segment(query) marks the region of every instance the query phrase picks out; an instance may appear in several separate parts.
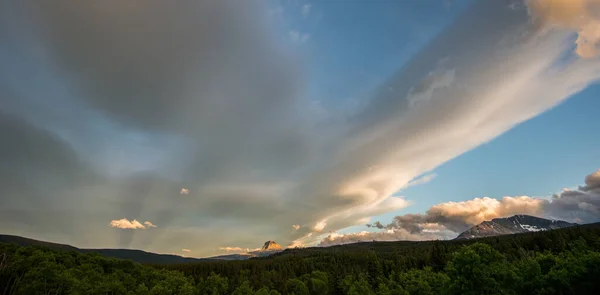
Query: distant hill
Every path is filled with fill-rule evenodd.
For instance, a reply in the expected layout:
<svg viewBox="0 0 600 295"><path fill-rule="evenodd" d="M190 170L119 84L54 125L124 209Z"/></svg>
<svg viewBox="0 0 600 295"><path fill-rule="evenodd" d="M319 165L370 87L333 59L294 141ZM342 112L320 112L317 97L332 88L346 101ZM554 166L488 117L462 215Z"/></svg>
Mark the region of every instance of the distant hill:
<svg viewBox="0 0 600 295"><path fill-rule="evenodd" d="M136 262L147 264L173 264L197 262L208 261L215 261L212 259L205 259L191 258L167 254L157 254L140 250L122 249L82 249L68 245L41 241L23 237L11 235L0 235L0 242L15 244L22 246L41 246L56 250L67 251L74 251L82 253L97 253L107 257L132 260Z"/></svg>
<svg viewBox="0 0 600 295"><path fill-rule="evenodd" d="M0 242L15 244L22 246L40 246L49 248L54 250L69 251L74 251L82 253L97 253L107 257L123 259L128 259L139 263L150 264L174 264L200 262L230 260L245 260L257 257L265 257L283 251L283 247L273 241L267 241L261 249L245 253L223 255L205 258L191 258L168 254L160 254L148 252L140 250L126 249L88 249L78 248L73 246L43 241L12 235L0 235Z"/></svg>
<svg viewBox="0 0 600 295"><path fill-rule="evenodd" d="M236 254L230 254L211 257L207 259L222 260L246 260L251 258L260 257L266 257L283 251L285 249L274 241L268 241L264 243L262 248L258 250L244 253Z"/></svg>
<svg viewBox="0 0 600 295"><path fill-rule="evenodd" d="M558 220L552 220L526 215L517 215L507 218L496 218L489 221L485 221L477 225L458 235L456 239L468 239L495 236L531 232L551 230L556 229L574 226L578 224L576 224Z"/></svg>
<svg viewBox="0 0 600 295"><path fill-rule="evenodd" d="M210 257L207 259L220 260L246 260L255 257L257 257L253 255L248 253L242 253L238 254L228 254Z"/></svg>

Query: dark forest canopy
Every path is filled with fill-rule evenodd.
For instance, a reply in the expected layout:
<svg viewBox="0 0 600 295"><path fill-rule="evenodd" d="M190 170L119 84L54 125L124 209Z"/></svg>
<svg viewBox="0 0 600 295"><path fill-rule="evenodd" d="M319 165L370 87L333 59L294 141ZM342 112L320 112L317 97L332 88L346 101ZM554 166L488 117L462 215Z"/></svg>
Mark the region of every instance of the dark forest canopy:
<svg viewBox="0 0 600 295"><path fill-rule="evenodd" d="M470 241L392 242L363 243L332 247L288 250L271 257L244 261L210 262L162 265L144 265L125 260L104 257L94 253L83 254L73 251L59 251L37 246L24 247L10 244L0 244L0 294L208 294L212 295L227 294L243 295L304 294L510 294L596 294L600 288L600 232L600 223L557 230L479 239Z"/></svg>

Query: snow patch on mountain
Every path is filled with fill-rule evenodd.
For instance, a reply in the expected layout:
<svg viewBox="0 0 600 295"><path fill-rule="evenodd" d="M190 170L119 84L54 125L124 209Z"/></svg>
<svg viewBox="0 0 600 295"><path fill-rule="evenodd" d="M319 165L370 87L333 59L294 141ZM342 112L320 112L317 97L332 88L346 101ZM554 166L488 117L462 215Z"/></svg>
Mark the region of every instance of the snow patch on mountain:
<svg viewBox="0 0 600 295"><path fill-rule="evenodd" d="M530 232L544 231L549 230L573 226L576 224L558 220L552 220L526 215L517 215L507 218L496 218L489 221L485 221L477 225L458 235L457 239L469 239L483 237L503 235Z"/></svg>

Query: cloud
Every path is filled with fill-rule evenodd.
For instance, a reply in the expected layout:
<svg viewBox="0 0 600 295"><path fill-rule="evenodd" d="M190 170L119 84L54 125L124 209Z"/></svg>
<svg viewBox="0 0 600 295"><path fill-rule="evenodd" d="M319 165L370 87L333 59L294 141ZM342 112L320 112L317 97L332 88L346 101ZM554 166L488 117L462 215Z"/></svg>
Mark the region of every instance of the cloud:
<svg viewBox="0 0 600 295"><path fill-rule="evenodd" d="M595 191L599 189L600 189L600 168L599 170L585 177L585 186L581 187L580 186L580 190L585 191Z"/></svg>
<svg viewBox="0 0 600 295"><path fill-rule="evenodd" d="M356 233L340 234L342 233L331 233L320 241L319 246L328 246L353 243L361 242L382 241L391 241L406 240L410 241L427 240L447 239L451 233L445 232L432 232L421 234L413 234L404 229L388 229L388 230L377 232L372 232L364 231Z"/></svg>
<svg viewBox="0 0 600 295"><path fill-rule="evenodd" d="M192 251L188 249L183 249L180 251L188 253Z"/></svg>
<svg viewBox="0 0 600 295"><path fill-rule="evenodd" d="M409 214L396 216L390 224L383 226L380 224L374 224L376 228L399 229L403 229L413 234L420 234L432 224L438 224L449 230L456 232L461 232L472 226L493 218L509 216L519 214L538 215L542 213L542 208L546 200L527 197L528 196L520 196L518 197L504 197L499 200L487 197L458 202L449 202L438 204L433 206L424 214Z"/></svg>
<svg viewBox="0 0 600 295"><path fill-rule="evenodd" d="M290 40L296 43L306 43L310 38L310 34L306 33L302 33L298 31L292 30L288 32L288 37L289 35Z"/></svg>
<svg viewBox="0 0 600 295"><path fill-rule="evenodd" d="M546 203L543 209L546 215L567 220L577 221L581 223L594 222L600 220L600 168L599 170L586 176L585 181L585 185L581 186L576 189L567 190L553 195L549 202Z"/></svg>
<svg viewBox="0 0 600 295"><path fill-rule="evenodd" d="M155 228L156 226L150 222L146 220L143 224L134 219L131 221L125 218L122 219L118 220L113 220L109 223L110 227L112 227L124 229L142 229Z"/></svg>
<svg viewBox="0 0 600 295"><path fill-rule="evenodd" d="M303 17L307 17L310 13L311 9L311 5L309 4L304 4L301 9L301 14Z"/></svg>
<svg viewBox="0 0 600 295"><path fill-rule="evenodd" d="M180 193L182 195L188 195L189 193L189 189L183 188L181 188Z"/></svg>
<svg viewBox="0 0 600 295"><path fill-rule="evenodd" d="M320 221L315 224L314 229L315 231L319 232L323 231L326 226L327 226L327 222L325 221Z"/></svg>
<svg viewBox="0 0 600 295"><path fill-rule="evenodd" d="M407 187L419 185L428 183L435 179L437 176L437 174L427 174L425 175L420 177L416 179L410 181L406 186Z"/></svg>
<svg viewBox="0 0 600 295"><path fill-rule="evenodd" d="M386 83L381 88L379 93L356 118L355 130L358 134L340 150L338 158L353 159L336 166L337 171L363 171L348 178L340 193L342 200L364 205L385 198L405 187L411 179L493 138L520 123L556 105L599 79L600 75L600 64L598 60L583 60L576 57L565 58L571 47L569 40L574 32L562 30L534 31L526 9L510 9L503 1L492 2L482 1L473 3L454 24L435 39ZM521 201L529 204L535 210L538 202L510 197L500 202L502 207ZM418 103L412 103L405 97L419 93ZM475 203L495 203L485 199L478 199ZM431 73L453 73L439 75L433 80ZM441 80L445 83L434 83Z"/></svg>
<svg viewBox="0 0 600 295"><path fill-rule="evenodd" d="M306 245L301 242L302 241L294 240L296 241L292 241L286 248L304 248L305 246Z"/></svg>
<svg viewBox="0 0 600 295"><path fill-rule="evenodd" d="M319 230L337 230L366 222L369 217L405 208L410 203L394 195L417 177L545 111L598 80L600 73L598 59L564 58L573 48L571 41L577 29L535 30L527 9L510 9L504 1L478 1L376 90L349 114L330 110L315 114L314 97L309 97L310 81L302 60L276 37L262 1L196 1L176 4L159 1L98 2L92 5L70 0L58 0L51 3L32 1L0 2L0 45L0 62L9 66L0 67L1 146L0 227L4 232L56 239L79 246L128 247L167 253L181 251L176 245L203 244L197 255L205 255L224 244L250 248L263 241L318 243ZM143 216L161 226L149 231L115 231L105 225L114 216ZM307 42L311 36L296 31L290 38ZM178 198L182 186L194 193L194 198ZM61 227L47 225L47 220L60 220ZM348 109L351 102L339 101L339 109ZM289 224L307 225L290 232Z"/></svg>
<svg viewBox="0 0 600 295"><path fill-rule="evenodd" d="M144 224L146 227L147 228L156 228L157 226L148 221L145 221Z"/></svg>
<svg viewBox="0 0 600 295"><path fill-rule="evenodd" d="M231 247L227 246L229 247L220 247L219 250L229 252L244 252L244 249L240 247ZM247 248L245 252L249 252L247 250Z"/></svg>
<svg viewBox="0 0 600 295"><path fill-rule="evenodd" d="M296 224L292 225L292 226L295 230L299 230L301 226Z"/></svg>
<svg viewBox="0 0 600 295"><path fill-rule="evenodd" d="M511 197L504 197L498 200L486 197L458 202L447 202L434 205L425 214L408 214L396 216L390 224L384 225L380 221L366 226L383 230L376 232L364 232L345 234L333 233L321 240L320 245L323 246L373 240L383 241L398 240L421 240L453 238L459 233L484 221L521 214L531 215L580 223L600 222L600 170L585 176L585 185L575 189L567 189L549 198L538 198L525 196Z"/></svg>
<svg viewBox="0 0 600 295"><path fill-rule="evenodd" d="M577 31L576 48L575 53L584 58L591 58L597 56L600 52L600 15L600 0L527 0L526 3L533 18L537 21L540 28L555 27Z"/></svg>

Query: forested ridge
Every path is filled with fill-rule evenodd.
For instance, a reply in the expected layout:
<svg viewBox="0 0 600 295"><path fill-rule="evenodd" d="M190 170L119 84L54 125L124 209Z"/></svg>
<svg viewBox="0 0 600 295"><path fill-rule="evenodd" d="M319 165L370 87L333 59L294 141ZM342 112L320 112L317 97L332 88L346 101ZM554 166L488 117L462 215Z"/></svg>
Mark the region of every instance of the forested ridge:
<svg viewBox="0 0 600 295"><path fill-rule="evenodd" d="M270 257L249 260L162 265L144 265L125 260L104 257L94 253L83 254L73 251L59 251L37 246L26 247L10 244L0 244L0 294L210 294L260 295L287 294L349 294L358 295L381 294L598 294L600 290L600 223L557 230L469 240L414 242L373 242L323 248L291 249Z"/></svg>

